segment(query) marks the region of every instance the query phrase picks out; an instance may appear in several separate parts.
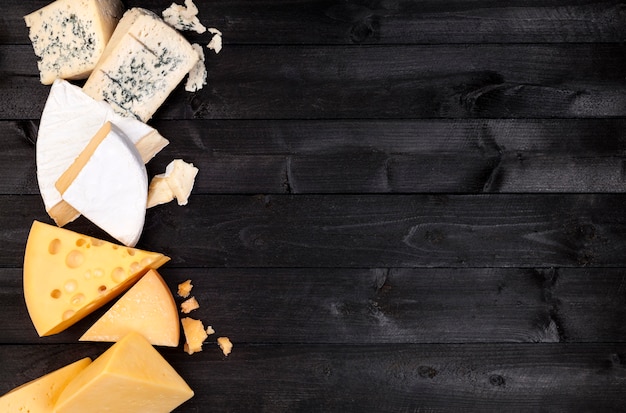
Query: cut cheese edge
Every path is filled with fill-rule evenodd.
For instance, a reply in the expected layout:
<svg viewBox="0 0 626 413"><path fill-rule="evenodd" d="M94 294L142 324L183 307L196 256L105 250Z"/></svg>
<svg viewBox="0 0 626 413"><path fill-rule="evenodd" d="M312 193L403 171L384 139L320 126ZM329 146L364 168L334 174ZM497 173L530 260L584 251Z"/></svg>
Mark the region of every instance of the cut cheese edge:
<svg viewBox="0 0 626 413"><path fill-rule="evenodd" d="M169 261L169 257L162 254L122 246L43 223L34 221L29 234L24 255L23 276L24 296L29 315L39 336L47 336L61 332L124 291L150 269L156 269Z"/></svg>
<svg viewBox="0 0 626 413"><path fill-rule="evenodd" d="M87 78L95 66L103 52L110 37L123 13L124 8L121 0L57 0L38 10L25 16L24 20L29 30L29 35L35 54L39 57L38 66L40 73L40 79L43 84L51 84L56 78L69 79L80 79Z"/></svg>
<svg viewBox="0 0 626 413"><path fill-rule="evenodd" d="M0 411L9 413L13 412L52 413L55 404L61 393L70 382L83 370L91 363L91 359L87 357L77 361L22 385L14 389L0 397Z"/></svg>
<svg viewBox="0 0 626 413"><path fill-rule="evenodd" d="M60 176L55 185L64 200L83 215L119 241L128 246L135 246L142 232L145 218L148 185L147 172L138 152L122 131L107 121L66 171Z"/></svg>
<svg viewBox="0 0 626 413"><path fill-rule="evenodd" d="M130 333L121 340L114 344L87 367L66 387L59 397L55 407L55 413L76 413L123 412L128 413L141 412L162 413L171 412L194 395L193 391L184 380L153 346L140 333Z"/></svg>
<svg viewBox="0 0 626 413"><path fill-rule="evenodd" d="M176 347L179 343L179 320L175 301L169 288L161 276L154 270L150 270L134 285L99 319L80 337L79 341L94 341L117 342L131 332L137 332L141 334L153 345Z"/></svg>
<svg viewBox="0 0 626 413"><path fill-rule="evenodd" d="M108 121L116 125L132 141L139 152L145 164L169 143L154 129L139 120L119 116L106 102L98 102L85 94L80 88L62 80L57 80L53 84L42 114L36 146L37 177L40 191L46 211L58 226L63 226L77 218L81 214L63 200L55 185L57 180L70 166L101 127Z"/></svg>
<svg viewBox="0 0 626 413"><path fill-rule="evenodd" d="M189 42L178 32L155 14L142 8L134 8L127 11L120 21L96 67L83 87L84 92L96 100L106 100L119 113L125 116L137 118L145 122L150 119L173 90L183 79L200 58Z"/></svg>

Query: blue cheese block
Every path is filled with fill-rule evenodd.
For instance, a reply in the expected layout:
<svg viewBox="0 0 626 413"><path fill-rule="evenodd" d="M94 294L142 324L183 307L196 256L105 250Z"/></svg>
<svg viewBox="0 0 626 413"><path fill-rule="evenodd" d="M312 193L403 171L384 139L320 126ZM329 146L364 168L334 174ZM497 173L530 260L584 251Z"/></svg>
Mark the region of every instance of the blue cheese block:
<svg viewBox="0 0 626 413"><path fill-rule="evenodd" d="M124 8L120 0L58 0L24 17L35 54L39 57L38 66L40 74L40 79L43 84L52 84L55 79L83 79L88 77L96 65L104 50L117 24L123 13Z"/></svg>
<svg viewBox="0 0 626 413"><path fill-rule="evenodd" d="M141 8L134 8L127 11L120 21L95 69L83 87L83 92L97 100L105 100L120 114L137 118L145 122L149 120L173 90L183 79L199 60L198 54L187 40L177 31L152 12Z"/></svg>

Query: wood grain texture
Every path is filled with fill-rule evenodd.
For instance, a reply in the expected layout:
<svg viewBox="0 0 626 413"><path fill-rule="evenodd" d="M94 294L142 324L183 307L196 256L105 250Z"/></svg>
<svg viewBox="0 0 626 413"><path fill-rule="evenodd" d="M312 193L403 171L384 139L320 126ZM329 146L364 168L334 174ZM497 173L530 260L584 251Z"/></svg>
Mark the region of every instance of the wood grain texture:
<svg viewBox="0 0 626 413"><path fill-rule="evenodd" d="M266 345L309 343L321 344L494 343L565 343L626 342L626 327L623 322L626 312L626 277L620 269L494 269L371 268L363 269L268 268L205 268L174 268L167 265L158 270L174 292L180 283L190 278L194 286L193 293L201 306L189 315L213 326L218 335L226 334L241 342ZM107 310L106 306L60 334L40 339L30 324L21 289L21 269L0 269L0 323L4 325L2 340L3 344L76 343L85 330Z"/></svg>
<svg viewBox="0 0 626 413"><path fill-rule="evenodd" d="M314 0L297 2L284 0L242 1L214 0L209 2L197 1L200 20L209 27L216 27L223 31L226 44L396 44L437 43L478 43L621 42L626 34L626 14L620 1L590 1L570 0L530 1L459 0L442 2L432 1L368 1L358 0L342 1ZM22 20L23 16L47 4L47 0L29 1L4 0L3 25L0 25L0 44L28 44L28 33ZM130 0L125 2L128 7L144 7L159 13L171 4L172 0L152 0L146 1ZM208 42L209 35L186 34L193 41Z"/></svg>
<svg viewBox="0 0 626 413"><path fill-rule="evenodd" d="M617 344L593 344L559 345L549 344L521 345L507 344L340 346L319 345L251 346L235 342L235 351L225 360L214 343L208 342L204 351L190 356L179 350L161 350L177 371L195 371L189 381L190 387L202 390L175 412L204 412L209 405L215 411L305 412L316 411L357 411L374 410L378 412L415 411L447 411L498 412L508 408L518 411L547 410L557 412L582 411L622 411L626 406L622 396L625 390L624 346ZM8 366L0 381L0 391L11 388L51 369L86 356L94 357L104 350L103 346L77 344L71 347L51 345L3 346L2 362ZM14 358L34 361L29 368L20 370L6 358L9 354Z"/></svg>
<svg viewBox="0 0 626 413"><path fill-rule="evenodd" d="M207 58L209 84L197 93L188 93L180 88L174 91L165 105L155 115L155 119L365 119L478 118L590 118L621 117L626 110L626 48L617 44L543 44L525 45L481 44L470 47L465 45L375 46L230 46L218 55ZM16 57L0 60L0 73L4 73L0 91L10 104L0 105L0 119L39 119L49 89L39 84L36 65L29 45L0 46L0 55Z"/></svg>

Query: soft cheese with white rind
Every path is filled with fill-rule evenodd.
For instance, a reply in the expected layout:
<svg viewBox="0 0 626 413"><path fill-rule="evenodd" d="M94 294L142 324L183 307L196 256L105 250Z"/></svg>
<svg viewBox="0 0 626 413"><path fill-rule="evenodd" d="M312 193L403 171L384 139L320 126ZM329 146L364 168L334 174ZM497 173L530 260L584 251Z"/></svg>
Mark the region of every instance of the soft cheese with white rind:
<svg viewBox="0 0 626 413"><path fill-rule="evenodd" d="M126 246L135 246L142 234L145 219L148 184L146 168L136 149L120 129L107 122L99 132L101 140L93 152L89 154L88 159L83 160L84 164L78 166L75 175L68 177L70 181L66 188L61 188L59 184L67 175L62 175L56 185L64 200L88 219ZM80 155L76 162L81 161ZM69 167L68 173L73 170Z"/></svg>
<svg viewBox="0 0 626 413"><path fill-rule="evenodd" d="M60 394L71 381L86 367L91 363L91 358L84 358L22 385L14 389L0 397L0 411L8 413L52 413L55 404Z"/></svg>
<svg viewBox="0 0 626 413"><path fill-rule="evenodd" d="M110 105L105 102L95 100L88 96L78 87L63 80L56 80L52 86L41 117L36 147L37 180L46 211L60 227L75 219L79 215L76 211L72 213L58 212L64 201L55 186L56 181L67 169L101 127L108 121L116 125L133 142L140 152L145 163L169 143L155 129L136 119L124 117L114 112Z"/></svg>
<svg viewBox="0 0 626 413"><path fill-rule="evenodd" d="M84 92L95 99L108 101L118 113L145 121L149 120L173 90L183 79L199 59L198 54L184 37L155 14L142 8L132 8L124 14L110 40L98 64L83 87Z"/></svg>
<svg viewBox="0 0 626 413"><path fill-rule="evenodd" d="M51 84L56 78L71 79L82 79L88 77L98 61L118 21L122 16L124 9L121 0L57 0L25 16L24 20L29 29L29 35L35 54L39 57L38 66L40 73L40 79L43 84Z"/></svg>

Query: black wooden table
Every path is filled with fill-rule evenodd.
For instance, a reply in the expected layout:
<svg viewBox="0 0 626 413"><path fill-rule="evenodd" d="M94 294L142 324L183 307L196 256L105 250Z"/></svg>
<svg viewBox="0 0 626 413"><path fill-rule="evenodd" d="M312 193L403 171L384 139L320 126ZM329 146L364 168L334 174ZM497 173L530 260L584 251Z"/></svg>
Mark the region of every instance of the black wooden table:
<svg viewBox="0 0 626 413"><path fill-rule="evenodd" d="M193 314L233 340L233 353L225 359L211 336L203 352L188 356L181 348L160 350L197 393L179 412L626 411L626 46L626 12L624 1L563 0L273 1L197 0L201 21L224 32L224 50L218 55L207 53L209 85L193 95L178 88L150 123L172 142L148 166L149 176L162 172L170 159L183 158L200 169L190 203L183 208L173 203L150 209L139 247L168 254L173 259L160 271L172 287L190 277L201 308ZM0 393L81 357L99 355L109 344L80 343L76 340L101 311L56 337L38 338L31 324L22 298L21 269L27 232L33 219L49 222L37 189L34 152L38 122L49 88L39 84L35 59L22 16L48 3L44 0L5 0L0 7L0 276ZM126 1L159 12L171 4L171 0ZM96 236L105 236L82 218L67 227ZM188 34L190 41L208 42L208 35Z"/></svg>

